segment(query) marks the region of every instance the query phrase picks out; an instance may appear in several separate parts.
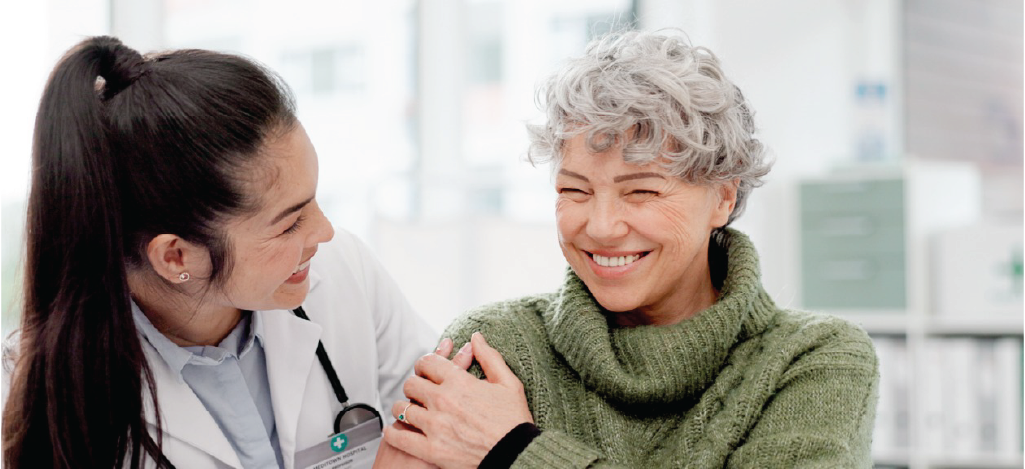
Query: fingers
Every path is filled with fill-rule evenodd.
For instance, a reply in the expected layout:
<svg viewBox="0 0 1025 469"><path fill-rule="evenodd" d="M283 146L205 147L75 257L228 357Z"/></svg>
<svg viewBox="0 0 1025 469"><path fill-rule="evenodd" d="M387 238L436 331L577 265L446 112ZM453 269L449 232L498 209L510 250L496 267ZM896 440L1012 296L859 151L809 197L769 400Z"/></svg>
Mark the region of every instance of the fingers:
<svg viewBox="0 0 1025 469"><path fill-rule="evenodd" d="M438 384L444 383L445 379L459 374L467 376L466 372L447 359L433 353L422 356L415 362L414 367L415 374Z"/></svg>
<svg viewBox="0 0 1025 469"><path fill-rule="evenodd" d="M452 339L448 338L443 338L440 342L435 352L438 355L446 358L450 357L454 346Z"/></svg>
<svg viewBox="0 0 1025 469"><path fill-rule="evenodd" d="M426 436L420 433L405 428L399 425L393 425L384 428L384 441L399 450L419 459L426 460L428 453L429 444Z"/></svg>
<svg viewBox="0 0 1025 469"><path fill-rule="evenodd" d="M375 459L373 468L378 469L401 468L405 469L422 468L437 469L437 466L416 458L391 445L386 441L382 441Z"/></svg>
<svg viewBox="0 0 1025 469"><path fill-rule="evenodd" d="M496 350L488 345L482 334L475 332L471 337L472 351L473 355L477 360L485 374L489 382L498 383L508 383L512 382L519 383L518 379L508 367L502 355Z"/></svg>
<svg viewBox="0 0 1025 469"><path fill-rule="evenodd" d="M473 356L471 343L467 342L452 359L452 363L462 370L468 370L473 361Z"/></svg>
<svg viewBox="0 0 1025 469"><path fill-rule="evenodd" d="M423 377L413 375L407 378L403 385L403 393L409 400L426 405L431 404L431 390L435 385Z"/></svg>
<svg viewBox="0 0 1025 469"><path fill-rule="evenodd" d="M421 411L426 410L421 407L409 401L397 401L392 407L391 411L397 422L403 424L419 428L416 423L416 416L424 417Z"/></svg>
<svg viewBox="0 0 1025 469"><path fill-rule="evenodd" d="M473 360L473 356L471 350L470 344L468 341L458 352L455 356L451 358L452 362L459 368L463 370L468 370ZM444 338L440 342L435 352L438 356L448 358L451 356L454 349L454 343L452 339L448 338Z"/></svg>
<svg viewBox="0 0 1025 469"><path fill-rule="evenodd" d="M396 421L391 424L395 427L406 431L411 431L419 434L423 434L422 430L412 425L397 421Z"/></svg>

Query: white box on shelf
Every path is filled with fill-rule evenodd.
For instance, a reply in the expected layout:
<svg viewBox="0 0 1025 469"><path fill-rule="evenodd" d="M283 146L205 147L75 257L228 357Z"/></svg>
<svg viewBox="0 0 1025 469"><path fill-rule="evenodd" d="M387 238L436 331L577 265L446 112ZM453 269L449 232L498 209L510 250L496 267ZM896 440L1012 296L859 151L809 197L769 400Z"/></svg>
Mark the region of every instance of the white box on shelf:
<svg viewBox="0 0 1025 469"><path fill-rule="evenodd" d="M932 297L933 309L938 315L969 317L981 315L1021 315L1025 304L1023 298L1023 229L1021 224L980 223L965 227L945 230L936 234L933 238L931 271L933 280Z"/></svg>

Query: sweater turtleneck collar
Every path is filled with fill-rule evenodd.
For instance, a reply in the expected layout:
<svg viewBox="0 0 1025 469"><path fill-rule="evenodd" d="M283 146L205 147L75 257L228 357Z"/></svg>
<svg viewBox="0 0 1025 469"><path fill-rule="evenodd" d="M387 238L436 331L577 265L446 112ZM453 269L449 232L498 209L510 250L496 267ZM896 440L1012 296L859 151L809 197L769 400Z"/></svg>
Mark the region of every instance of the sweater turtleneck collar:
<svg viewBox="0 0 1025 469"><path fill-rule="evenodd" d="M766 328L776 307L761 287L757 254L750 240L737 230L725 229L721 237L712 237L709 262L721 262L727 265L712 265L712 273L725 271L725 279L713 279L714 283L721 286L719 297L715 304L691 318L670 326L617 327L608 319L610 313L599 305L580 278L570 269L563 286L544 314L545 327L552 346L579 375L585 386L609 400L624 404L670 404L697 398L707 388L723 366L731 348L740 339L758 334Z"/></svg>

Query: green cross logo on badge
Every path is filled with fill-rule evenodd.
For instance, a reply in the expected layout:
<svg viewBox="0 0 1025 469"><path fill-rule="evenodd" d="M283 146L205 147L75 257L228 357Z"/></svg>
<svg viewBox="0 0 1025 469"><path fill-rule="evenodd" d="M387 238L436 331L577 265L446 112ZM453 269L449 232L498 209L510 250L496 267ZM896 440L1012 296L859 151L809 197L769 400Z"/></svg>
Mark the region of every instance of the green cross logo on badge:
<svg viewBox="0 0 1025 469"><path fill-rule="evenodd" d="M331 449L335 452L340 452L344 450L347 446L348 442L348 438L343 434L338 434L330 440Z"/></svg>

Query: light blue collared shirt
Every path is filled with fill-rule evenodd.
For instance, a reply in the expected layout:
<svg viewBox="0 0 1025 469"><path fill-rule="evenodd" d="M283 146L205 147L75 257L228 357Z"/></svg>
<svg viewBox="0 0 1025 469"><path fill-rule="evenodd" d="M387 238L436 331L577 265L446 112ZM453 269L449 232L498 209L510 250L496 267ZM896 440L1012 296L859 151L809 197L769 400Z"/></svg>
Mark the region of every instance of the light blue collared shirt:
<svg viewBox="0 0 1025 469"><path fill-rule="evenodd" d="M260 315L246 312L233 330L216 346L179 347L155 328L133 300L132 307L137 328L154 348L178 378L188 384L219 426L237 454L244 468L277 468L284 467L273 414Z"/></svg>

